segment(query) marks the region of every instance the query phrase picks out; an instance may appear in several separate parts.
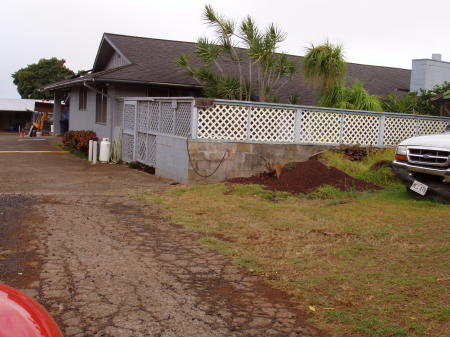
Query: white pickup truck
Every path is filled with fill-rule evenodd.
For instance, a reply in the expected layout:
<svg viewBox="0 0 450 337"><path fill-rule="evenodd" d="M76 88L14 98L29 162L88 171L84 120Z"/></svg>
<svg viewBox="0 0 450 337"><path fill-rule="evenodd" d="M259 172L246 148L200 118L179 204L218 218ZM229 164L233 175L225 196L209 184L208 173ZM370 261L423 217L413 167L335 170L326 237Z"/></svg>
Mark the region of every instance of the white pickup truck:
<svg viewBox="0 0 450 337"><path fill-rule="evenodd" d="M409 138L401 142L397 147L395 159L393 163L393 169L396 176L411 190L421 195L431 199L446 203L450 203L450 132L448 128L446 133Z"/></svg>

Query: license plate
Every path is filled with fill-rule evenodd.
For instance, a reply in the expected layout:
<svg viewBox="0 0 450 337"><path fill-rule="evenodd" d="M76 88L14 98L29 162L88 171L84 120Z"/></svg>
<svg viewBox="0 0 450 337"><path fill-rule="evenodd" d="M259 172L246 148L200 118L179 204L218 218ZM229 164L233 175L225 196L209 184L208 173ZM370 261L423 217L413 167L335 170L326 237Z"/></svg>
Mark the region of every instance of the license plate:
<svg viewBox="0 0 450 337"><path fill-rule="evenodd" d="M425 195L428 189L428 187L427 185L422 183L418 181L414 181L410 188L413 191L423 196Z"/></svg>

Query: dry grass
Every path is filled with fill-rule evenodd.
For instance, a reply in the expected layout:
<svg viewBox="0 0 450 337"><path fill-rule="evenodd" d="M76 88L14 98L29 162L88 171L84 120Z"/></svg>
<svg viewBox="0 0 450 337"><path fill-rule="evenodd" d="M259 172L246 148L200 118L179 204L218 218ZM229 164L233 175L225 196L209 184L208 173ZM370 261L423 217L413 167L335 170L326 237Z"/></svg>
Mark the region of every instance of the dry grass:
<svg viewBox="0 0 450 337"><path fill-rule="evenodd" d="M450 206L412 199L401 187L342 200L313 200L268 192L256 185L235 185L213 184L175 188L161 195L145 195L150 202L159 203L171 220L191 230L206 233L201 243L232 257L236 262L264 277L276 287L289 291L306 311L310 305L315 307L315 323L337 336L450 336Z"/></svg>

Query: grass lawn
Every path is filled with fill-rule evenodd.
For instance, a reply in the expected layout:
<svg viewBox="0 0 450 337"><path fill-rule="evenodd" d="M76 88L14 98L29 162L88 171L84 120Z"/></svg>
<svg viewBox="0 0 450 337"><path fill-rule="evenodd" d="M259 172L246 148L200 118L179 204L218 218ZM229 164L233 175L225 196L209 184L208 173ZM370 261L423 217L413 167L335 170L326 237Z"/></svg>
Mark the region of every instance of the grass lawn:
<svg viewBox="0 0 450 337"><path fill-rule="evenodd" d="M315 324L338 337L351 336L417 336L450 337L450 206L417 199L407 192L404 187L395 183L384 168L374 173L366 172L374 157L363 163L344 163L338 154L327 154L325 158L328 162L354 176L380 183L387 187L383 191L362 193L344 193L325 188L313 198L266 191L258 185L214 184L176 187L161 194L139 195L153 203L158 203L173 222L184 226L189 230L205 233L200 243L229 256L237 263L258 274L276 287L288 291L303 309L311 312ZM378 159L393 153L373 154Z"/></svg>

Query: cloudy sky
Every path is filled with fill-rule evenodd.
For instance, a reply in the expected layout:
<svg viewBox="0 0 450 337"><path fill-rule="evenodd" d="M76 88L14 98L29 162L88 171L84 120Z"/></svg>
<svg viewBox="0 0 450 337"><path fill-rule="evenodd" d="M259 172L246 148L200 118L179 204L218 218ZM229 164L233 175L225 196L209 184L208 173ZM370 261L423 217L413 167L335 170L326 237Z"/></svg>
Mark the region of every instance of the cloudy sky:
<svg viewBox="0 0 450 337"><path fill-rule="evenodd" d="M194 41L200 36L212 34L201 18L203 6L210 3L219 12L238 21L249 13L262 27L273 21L288 35L280 50L290 54L302 55L309 44L322 42L327 39L344 46L346 59L351 62L405 68L411 68L411 60L415 58L430 58L432 53L441 53L445 61L450 61L450 0L436 0L427 2L414 0L277 0L208 0L88 0L67 1L55 0L11 0L3 2L0 14L0 45L2 50L0 68L0 98L19 98L10 74L42 58L56 57L66 59L68 67L75 71L91 68L103 32L177 40Z"/></svg>

